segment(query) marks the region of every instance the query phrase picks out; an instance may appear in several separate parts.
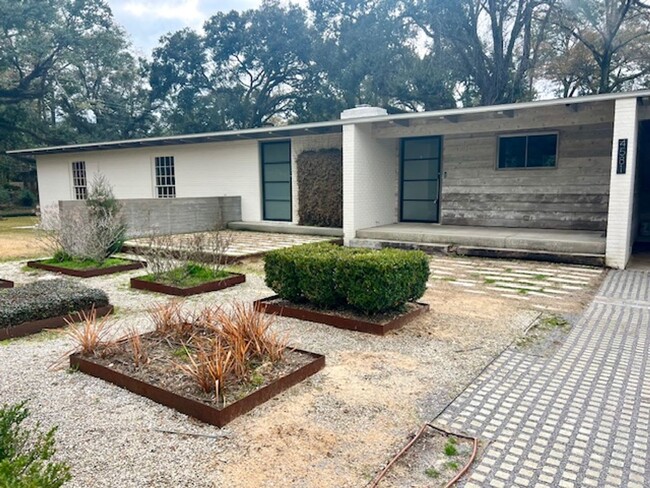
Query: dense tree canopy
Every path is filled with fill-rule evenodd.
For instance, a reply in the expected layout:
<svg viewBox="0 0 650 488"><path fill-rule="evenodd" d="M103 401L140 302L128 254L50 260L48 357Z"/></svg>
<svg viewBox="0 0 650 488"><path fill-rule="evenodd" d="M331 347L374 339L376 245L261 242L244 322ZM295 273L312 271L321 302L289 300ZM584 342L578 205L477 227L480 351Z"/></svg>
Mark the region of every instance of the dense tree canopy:
<svg viewBox="0 0 650 488"><path fill-rule="evenodd" d="M258 9L214 13L199 31L188 28L163 35L150 60L137 58L124 31L117 25L105 0L0 0L0 149L167 134L262 126L336 118L342 109L365 103L382 106L393 112L427 110L464 105L509 103L553 94L564 97L648 87L650 70L650 7L639 0L310 0L307 9L275 0L265 0ZM0 156L0 180L19 166L16 160Z"/></svg>

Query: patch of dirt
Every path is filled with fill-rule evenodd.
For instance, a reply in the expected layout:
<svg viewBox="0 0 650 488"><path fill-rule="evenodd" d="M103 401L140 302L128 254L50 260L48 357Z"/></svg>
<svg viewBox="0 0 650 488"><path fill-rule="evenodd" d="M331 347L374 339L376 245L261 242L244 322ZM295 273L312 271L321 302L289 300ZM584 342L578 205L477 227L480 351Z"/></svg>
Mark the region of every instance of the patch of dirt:
<svg viewBox="0 0 650 488"><path fill-rule="evenodd" d="M560 315L542 314L535 322L525 335L517 340L513 346L513 349L526 354L535 356L548 358L554 355L557 351L564 343L572 327L570 322Z"/></svg>
<svg viewBox="0 0 650 488"><path fill-rule="evenodd" d="M409 449L396 462L388 471L378 485L379 488L424 488L443 487L456 476L469 461L473 450L473 442L468 439L446 435L427 426L423 433Z"/></svg>

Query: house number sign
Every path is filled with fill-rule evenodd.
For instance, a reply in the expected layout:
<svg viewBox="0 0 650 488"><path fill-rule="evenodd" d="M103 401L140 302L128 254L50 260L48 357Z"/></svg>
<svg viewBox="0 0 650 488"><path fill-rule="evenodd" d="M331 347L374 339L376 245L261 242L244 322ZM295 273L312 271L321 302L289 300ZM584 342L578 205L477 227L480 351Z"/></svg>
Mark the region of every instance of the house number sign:
<svg viewBox="0 0 650 488"><path fill-rule="evenodd" d="M618 139L617 166L617 174L626 174L627 159L627 155L628 139Z"/></svg>

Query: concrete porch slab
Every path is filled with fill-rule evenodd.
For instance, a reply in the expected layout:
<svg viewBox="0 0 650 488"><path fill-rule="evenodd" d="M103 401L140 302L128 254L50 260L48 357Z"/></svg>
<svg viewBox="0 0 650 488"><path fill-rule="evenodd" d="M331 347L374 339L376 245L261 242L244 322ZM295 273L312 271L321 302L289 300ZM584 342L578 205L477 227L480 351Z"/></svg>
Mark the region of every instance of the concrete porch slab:
<svg viewBox="0 0 650 488"><path fill-rule="evenodd" d="M260 222L241 221L237 222L230 222L227 227L233 230L264 232L286 234L338 237L343 237L343 230L339 228L320 227L310 226L303 226L287 222L274 222L266 221Z"/></svg>
<svg viewBox="0 0 650 488"><path fill-rule="evenodd" d="M445 244L452 246L468 246L473 248L512 249L528 251L538 251L568 254L583 254L604 255L606 241L603 232L585 231L576 231L545 229L533 229L490 227L454 226L414 223L399 223L364 229L357 231L357 239L369 239L410 243Z"/></svg>

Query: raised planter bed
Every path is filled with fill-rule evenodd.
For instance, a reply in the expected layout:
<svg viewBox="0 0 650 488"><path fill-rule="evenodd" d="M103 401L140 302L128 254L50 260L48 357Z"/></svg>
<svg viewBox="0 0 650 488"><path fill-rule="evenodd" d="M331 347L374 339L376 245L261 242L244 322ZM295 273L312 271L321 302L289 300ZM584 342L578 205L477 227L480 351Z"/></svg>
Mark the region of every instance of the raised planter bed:
<svg viewBox="0 0 650 488"><path fill-rule="evenodd" d="M91 309L75 312L73 312L67 315L20 323L14 326L6 327L0 327L0 340L4 340L8 339L21 337L37 333L45 329L52 329L64 327L70 322L80 322L83 318L83 313L89 314ZM113 309L113 305L108 305L103 307L99 307L95 309L98 318L112 313Z"/></svg>
<svg viewBox="0 0 650 488"><path fill-rule="evenodd" d="M245 275L237 273L232 273L232 276L220 280L208 282L196 286L184 288L174 286L145 280L138 278L131 278L130 283L131 288L156 292L177 296L187 296L221 290L247 281Z"/></svg>
<svg viewBox="0 0 650 488"><path fill-rule="evenodd" d="M14 286L14 282L12 281L0 279L0 288L13 288Z"/></svg>
<svg viewBox="0 0 650 488"><path fill-rule="evenodd" d="M384 335L389 331L397 329L429 310L429 304L417 302L411 302L407 304L407 310L400 314L383 314L376 319L348 312L338 312L334 310L318 310L308 305L301 306L282 299L276 295L267 298L255 301L255 306L265 313L274 314L333 326L338 328L380 335Z"/></svg>
<svg viewBox="0 0 650 488"><path fill-rule="evenodd" d="M44 270L81 278L88 278L112 274L139 269L146 267L146 262L127 259L123 261L131 261L128 263L104 268L74 269L64 267L51 264L47 264L41 261L28 261L27 266L32 268Z"/></svg>
<svg viewBox="0 0 650 488"><path fill-rule="evenodd" d="M106 366L99 364L96 360L76 354L70 355L70 365L82 372L109 382L204 422L221 428L231 421L318 372L325 367L325 356L301 350L292 350L296 353L306 355L309 359L308 363L260 388L244 397L222 408L218 408L201 401L186 397L138 379Z"/></svg>

